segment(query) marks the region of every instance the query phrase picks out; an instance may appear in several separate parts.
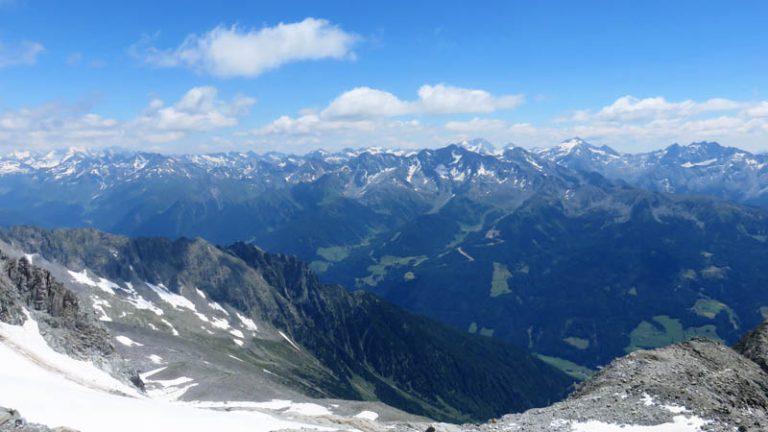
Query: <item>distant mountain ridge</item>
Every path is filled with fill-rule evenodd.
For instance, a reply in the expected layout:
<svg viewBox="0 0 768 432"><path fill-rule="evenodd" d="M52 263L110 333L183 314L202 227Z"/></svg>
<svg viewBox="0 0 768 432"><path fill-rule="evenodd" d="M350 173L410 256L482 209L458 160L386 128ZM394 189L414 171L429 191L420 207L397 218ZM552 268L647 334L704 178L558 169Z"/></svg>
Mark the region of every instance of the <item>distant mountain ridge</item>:
<svg viewBox="0 0 768 432"><path fill-rule="evenodd" d="M726 147L714 142L699 142L684 146L673 144L664 149L638 154L621 154L607 146L597 147L575 137L557 147L537 152L540 157L572 169L597 172L609 178L623 180L635 186L662 192L712 196L759 207L768 207L768 154L755 154L732 147Z"/></svg>

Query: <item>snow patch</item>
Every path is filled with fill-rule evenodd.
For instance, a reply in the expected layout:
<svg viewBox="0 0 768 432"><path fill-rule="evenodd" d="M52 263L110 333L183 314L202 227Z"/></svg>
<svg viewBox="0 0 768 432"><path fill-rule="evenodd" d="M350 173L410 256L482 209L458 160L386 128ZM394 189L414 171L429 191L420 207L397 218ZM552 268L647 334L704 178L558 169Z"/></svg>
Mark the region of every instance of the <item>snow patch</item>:
<svg viewBox="0 0 768 432"><path fill-rule="evenodd" d="M673 417L672 422L655 425L641 425L619 424L613 424L592 420L585 422L578 422L571 425L571 432L700 432L704 426L710 422L699 417L678 415Z"/></svg>
<svg viewBox="0 0 768 432"><path fill-rule="evenodd" d="M162 316L165 312L153 303L147 300L138 294L134 292L132 296L126 298L125 300L131 304L137 309L144 310L148 310L152 312L158 316Z"/></svg>
<svg viewBox="0 0 768 432"><path fill-rule="evenodd" d="M156 364L161 364L163 363L163 359L161 356L154 354L152 354L146 357L148 359L153 363Z"/></svg>
<svg viewBox="0 0 768 432"><path fill-rule="evenodd" d="M94 296L91 300L92 300L92 306L95 311L99 313L98 320L106 322L111 322L112 320L106 312L105 308L111 308L111 304L107 301Z"/></svg>
<svg viewBox="0 0 768 432"><path fill-rule="evenodd" d="M379 416L377 413L370 411L363 411L359 413L354 417L368 420L373 421L377 420Z"/></svg>
<svg viewBox="0 0 768 432"><path fill-rule="evenodd" d="M253 320L242 315L238 313L236 313L238 319L242 322L246 329L255 332L259 331L257 326Z"/></svg>
<svg viewBox="0 0 768 432"><path fill-rule="evenodd" d="M3 384L0 388L0 406L11 406L22 411L29 420L32 414L23 409L24 394L38 399L48 394L48 388L36 385L35 375L43 375L55 377L59 380L80 386L135 396L140 396L137 391L112 377L89 362L77 360L53 350L40 334L38 323L25 311L27 319L22 326L14 326L0 322L0 362L3 366L0 370L0 380ZM14 383L26 382L23 388L15 388Z"/></svg>
<svg viewBox="0 0 768 432"><path fill-rule="evenodd" d="M293 342L286 334L281 331L278 331L278 332L290 345L296 349L296 350L301 351L301 350L298 345Z"/></svg>
<svg viewBox="0 0 768 432"><path fill-rule="evenodd" d="M228 316L230 315L228 311L225 309L219 304L215 302L209 302L208 305L213 309L221 312L227 315Z"/></svg>
<svg viewBox="0 0 768 432"><path fill-rule="evenodd" d="M152 290L164 301L177 309L187 309L195 312L197 311L195 305L188 299L180 294L172 293L164 284L154 285L146 282L146 285Z"/></svg>
<svg viewBox="0 0 768 432"><path fill-rule="evenodd" d="M120 288L117 284L104 278L100 278L96 281L88 276L86 268L79 272L75 272L68 269L68 272L75 282L86 285L98 288L106 293L113 295L116 294L114 290Z"/></svg>
<svg viewBox="0 0 768 432"><path fill-rule="evenodd" d="M122 344L129 347L133 347L135 346L140 347L144 345L142 344L137 342L125 336L121 335L115 337L116 340Z"/></svg>
<svg viewBox="0 0 768 432"><path fill-rule="evenodd" d="M216 328L224 330L230 329L230 325L227 319L212 318L211 324Z"/></svg>
<svg viewBox="0 0 768 432"><path fill-rule="evenodd" d="M689 161L682 164L680 166L684 168L690 168L700 166L707 166L717 162L717 159L710 159L704 161L693 163Z"/></svg>
<svg viewBox="0 0 768 432"><path fill-rule="evenodd" d="M165 319L161 319L161 320L171 331L174 336L179 336L179 333L175 328L169 321Z"/></svg>

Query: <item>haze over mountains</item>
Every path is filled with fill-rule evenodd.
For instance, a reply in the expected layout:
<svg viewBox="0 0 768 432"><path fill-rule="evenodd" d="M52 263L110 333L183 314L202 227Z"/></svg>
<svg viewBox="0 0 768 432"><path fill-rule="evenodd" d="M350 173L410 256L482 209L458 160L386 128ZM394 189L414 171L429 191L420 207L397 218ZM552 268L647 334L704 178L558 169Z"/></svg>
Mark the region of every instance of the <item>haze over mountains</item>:
<svg viewBox="0 0 768 432"><path fill-rule="evenodd" d="M222 245L243 240L268 250L295 255L309 262L323 280L373 292L414 312L425 314L466 331L502 338L536 353L578 377L631 349L664 345L692 335L707 335L731 342L762 320L767 307L760 294L766 272L763 252L768 233L765 210L722 200L758 205L765 202L768 157L708 143L676 146L644 155L624 155L574 139L547 150L529 151L515 146L497 150L480 139L436 149L409 152L373 149L329 153L318 151L303 156L244 153L178 156L124 152L17 153L0 160L4 224L32 224L47 227L89 226L118 234L201 237Z"/></svg>
<svg viewBox="0 0 768 432"><path fill-rule="evenodd" d="M700 336L730 344L768 317L763 291L767 273L768 212L765 205L768 158L711 143L696 143L639 155L626 155L573 138L550 150L496 149L482 139L421 151L366 149L333 153L318 151L303 155L237 153L174 156L124 151L16 153L0 159L1 223L14 227L0 232L6 253L26 259L5 266L41 266L75 293L110 332L94 339L115 338L117 351L151 396L191 402L284 400L315 405L318 397L345 400L327 414L337 422L357 422L347 417L361 410L399 421L415 419L378 403L435 419L455 421L482 420L555 402L565 395L574 379L584 380L616 358L643 348L658 348ZM595 404L621 404L626 421L678 422L662 402L676 390L639 384L621 401L610 399L627 388L612 375L669 380L670 367L653 361L641 372L621 360L562 405L503 421L534 428L555 408L567 431L584 418L619 421ZM698 368L687 356L693 348L717 364L741 360L717 345L695 344L660 352L677 368ZM718 418L727 424L743 416L720 417L708 389L698 389L684 402L697 408L684 418L692 425ZM448 324L451 328L404 311L388 302ZM14 309L11 325L28 321ZM118 360L105 365L112 373L123 369ZM643 391L662 399L648 405ZM570 416L585 409L591 416ZM765 379L755 370L754 383Z"/></svg>

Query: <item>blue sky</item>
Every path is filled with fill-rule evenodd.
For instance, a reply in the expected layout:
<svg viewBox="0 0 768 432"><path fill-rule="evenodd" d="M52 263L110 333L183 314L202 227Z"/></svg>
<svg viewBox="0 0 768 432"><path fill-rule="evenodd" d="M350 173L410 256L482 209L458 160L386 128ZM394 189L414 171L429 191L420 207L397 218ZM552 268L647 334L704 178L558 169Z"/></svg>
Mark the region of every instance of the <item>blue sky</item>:
<svg viewBox="0 0 768 432"><path fill-rule="evenodd" d="M713 140L756 151L768 149L768 1L479 1L389 2L200 1L128 2L0 0L0 149L117 146L171 152L223 151L244 149L297 151L353 146L431 147L466 138L486 137L497 145L548 146L574 135L625 151L639 151L698 140Z"/></svg>

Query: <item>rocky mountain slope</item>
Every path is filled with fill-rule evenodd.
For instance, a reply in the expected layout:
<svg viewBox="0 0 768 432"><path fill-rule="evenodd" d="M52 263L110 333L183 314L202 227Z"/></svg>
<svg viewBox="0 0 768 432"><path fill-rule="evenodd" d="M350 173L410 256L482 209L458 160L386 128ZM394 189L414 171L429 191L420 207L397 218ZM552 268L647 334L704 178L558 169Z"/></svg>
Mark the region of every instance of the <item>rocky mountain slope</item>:
<svg viewBox="0 0 768 432"><path fill-rule="evenodd" d="M421 431L430 426L439 432L449 431L496 432L500 431L547 432L699 432L703 431L726 432L762 431L768 429L768 371L750 359L756 354L768 352L765 334L767 325L763 325L751 332L733 349L712 340L699 338L657 349L637 351L616 360L582 384L565 400L544 408L533 409L520 414L507 415L487 423L461 425L412 423L399 425L401 431Z"/></svg>
<svg viewBox="0 0 768 432"><path fill-rule="evenodd" d="M0 233L9 248L27 255L37 265L44 266L91 303L101 321L115 334L118 349L144 371L156 371L144 376L149 393L181 400L244 400L312 397L380 401L413 413L449 420L481 419L548 403L563 395L571 381L556 370L521 351L487 338L466 334L409 313L363 292L350 293L340 286L322 285L308 267L294 258L268 254L244 242L220 249L202 240L147 238L131 239L90 230L47 231L34 228L17 228ZM163 382L178 379L180 375L189 379L164 387Z"/></svg>

